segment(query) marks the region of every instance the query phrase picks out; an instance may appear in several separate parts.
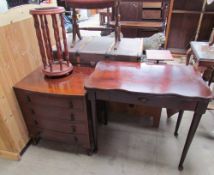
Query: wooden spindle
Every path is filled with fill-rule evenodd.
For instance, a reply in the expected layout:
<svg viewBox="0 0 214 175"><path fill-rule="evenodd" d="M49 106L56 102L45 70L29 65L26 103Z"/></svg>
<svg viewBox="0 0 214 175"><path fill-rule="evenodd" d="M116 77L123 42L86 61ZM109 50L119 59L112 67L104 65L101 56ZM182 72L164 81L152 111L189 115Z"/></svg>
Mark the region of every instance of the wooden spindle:
<svg viewBox="0 0 214 175"><path fill-rule="evenodd" d="M53 64L54 58L52 48L52 46L50 36L49 28L48 24L47 17L48 16L44 15L45 27L48 41L49 49L51 53L51 61Z"/></svg>
<svg viewBox="0 0 214 175"><path fill-rule="evenodd" d="M64 53L65 59L67 62L68 67L69 65L69 58L68 47L67 43L66 34L64 22L64 18L63 14L60 14L61 22L62 32L64 47Z"/></svg>
<svg viewBox="0 0 214 175"><path fill-rule="evenodd" d="M68 48L65 29L64 22L63 14L65 13L65 9L62 7L50 7L46 8L38 8L29 11L33 15L34 19L34 23L36 30L37 37L44 67L42 70L45 75L49 77L59 77L67 75L71 72L72 72L73 68L72 64L69 61L69 57ZM53 29L54 33L54 37L56 42L56 51L57 59L55 62L54 58L51 41L51 38L49 29ZM47 19L47 15L51 16L52 23L52 27L48 24L49 22ZM61 39L63 38L64 51L65 53L62 52L62 45L60 39ZM59 19L61 22L61 27L58 24L58 19L56 15L59 15ZM60 31L59 27L62 28Z"/></svg>
<svg viewBox="0 0 214 175"><path fill-rule="evenodd" d="M46 27L44 22L43 15L39 15L40 19L41 27L43 36L44 42L46 49L46 54L47 56L50 69L51 73L53 71L52 64L53 64L51 55L51 51L50 49L48 40L46 31Z"/></svg>
<svg viewBox="0 0 214 175"><path fill-rule="evenodd" d="M62 61L63 63L62 56L62 51L60 39L58 26L56 16L57 15L53 14L51 15L52 19L54 31L54 34L56 42L57 52L57 56L60 66L60 70L62 70Z"/></svg>
<svg viewBox="0 0 214 175"><path fill-rule="evenodd" d="M41 33L39 21L37 15L33 15L35 30L36 28L36 33L39 46L40 49L40 53L41 55L44 68L45 70L47 65L47 64L45 52L43 42L42 35Z"/></svg>

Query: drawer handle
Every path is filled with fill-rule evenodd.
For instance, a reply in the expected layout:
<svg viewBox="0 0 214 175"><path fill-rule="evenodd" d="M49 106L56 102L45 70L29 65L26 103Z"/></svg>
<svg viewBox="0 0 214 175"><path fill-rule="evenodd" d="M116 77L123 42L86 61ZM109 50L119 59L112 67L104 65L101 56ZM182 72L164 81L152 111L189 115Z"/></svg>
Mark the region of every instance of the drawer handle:
<svg viewBox="0 0 214 175"><path fill-rule="evenodd" d="M78 140L78 139L75 135L74 139L74 143L75 141L77 144Z"/></svg>
<svg viewBox="0 0 214 175"><path fill-rule="evenodd" d="M28 96L26 96L28 102L31 102L31 98Z"/></svg>
<svg viewBox="0 0 214 175"><path fill-rule="evenodd" d="M146 98L141 97L137 99L139 100L139 101L143 103L149 102L148 101L148 99Z"/></svg>
<svg viewBox="0 0 214 175"><path fill-rule="evenodd" d="M34 120L35 125L38 125L38 121L36 120Z"/></svg>
<svg viewBox="0 0 214 175"><path fill-rule="evenodd" d="M73 121L75 120L74 114L71 114L70 118L72 122Z"/></svg>
<svg viewBox="0 0 214 175"><path fill-rule="evenodd" d="M74 126L71 127L73 133L77 132L76 131L76 127Z"/></svg>
<svg viewBox="0 0 214 175"><path fill-rule="evenodd" d="M31 113L34 114L35 114L35 112L32 108L31 110Z"/></svg>
<svg viewBox="0 0 214 175"><path fill-rule="evenodd" d="M70 102L70 108L73 108L73 104L74 103Z"/></svg>

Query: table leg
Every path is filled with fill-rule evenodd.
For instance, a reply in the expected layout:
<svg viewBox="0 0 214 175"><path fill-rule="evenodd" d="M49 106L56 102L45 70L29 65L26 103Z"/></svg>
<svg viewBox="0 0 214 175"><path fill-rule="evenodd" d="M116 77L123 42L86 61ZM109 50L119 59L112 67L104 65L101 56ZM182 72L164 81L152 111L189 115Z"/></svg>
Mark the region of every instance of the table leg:
<svg viewBox="0 0 214 175"><path fill-rule="evenodd" d="M71 47L74 47L76 40L77 30L76 25L77 27L77 20L76 9L74 8L72 8L72 13L73 11L72 18L72 25L73 23L72 27L73 26L72 33L73 37L72 35L72 43Z"/></svg>
<svg viewBox="0 0 214 175"><path fill-rule="evenodd" d="M188 50L186 54L186 65L189 65L191 54L192 56L192 49L191 48L189 49Z"/></svg>
<svg viewBox="0 0 214 175"><path fill-rule="evenodd" d="M214 68L213 68L210 79L209 80L208 86L209 85L210 86L212 82L214 75Z"/></svg>
<svg viewBox="0 0 214 175"><path fill-rule="evenodd" d="M178 136L178 131L180 124L181 121L183 116L184 111L182 110L180 110L179 113L176 124L176 127L174 132L174 136L178 137L176 136Z"/></svg>
<svg viewBox="0 0 214 175"><path fill-rule="evenodd" d="M178 168L180 171L183 170L183 163L185 159L190 146L194 136L197 129L202 116L206 111L208 104L208 102L200 102L196 107L194 115L192 121L187 137L183 150L179 164Z"/></svg>
<svg viewBox="0 0 214 175"><path fill-rule="evenodd" d="M103 102L103 106L104 118L104 124L107 125L108 123L108 116L107 103L105 102Z"/></svg>
<svg viewBox="0 0 214 175"><path fill-rule="evenodd" d="M98 151L97 150L97 131L98 133L97 128L97 116L96 101L96 96L95 92L91 92L87 93L89 94L88 96L91 103L92 120L92 126L93 134L94 148L94 152Z"/></svg>

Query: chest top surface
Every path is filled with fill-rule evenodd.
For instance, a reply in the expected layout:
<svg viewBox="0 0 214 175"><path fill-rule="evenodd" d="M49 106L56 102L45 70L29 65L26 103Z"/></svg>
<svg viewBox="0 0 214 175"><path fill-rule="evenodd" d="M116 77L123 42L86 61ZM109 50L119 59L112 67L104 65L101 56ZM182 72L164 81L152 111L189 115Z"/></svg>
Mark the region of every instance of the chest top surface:
<svg viewBox="0 0 214 175"><path fill-rule="evenodd" d="M181 96L195 98L193 97L199 98L212 99L212 93L209 88L205 83L200 76L198 72L195 71L193 67L189 66L181 65L151 65L143 63L131 62L120 62L104 61L100 61L97 65L94 71L85 82L85 89L111 90L118 90L145 94L170 95L177 95Z"/></svg>
<svg viewBox="0 0 214 175"><path fill-rule="evenodd" d="M73 73L65 77L57 78L50 78L44 77L44 74L42 73L42 69L41 67L36 70L27 76L15 85L15 88L31 91L41 93L55 94L64 95L72 95L81 96L85 95L86 91L84 88L84 82L87 77L92 73L94 69L89 67L74 67Z"/></svg>

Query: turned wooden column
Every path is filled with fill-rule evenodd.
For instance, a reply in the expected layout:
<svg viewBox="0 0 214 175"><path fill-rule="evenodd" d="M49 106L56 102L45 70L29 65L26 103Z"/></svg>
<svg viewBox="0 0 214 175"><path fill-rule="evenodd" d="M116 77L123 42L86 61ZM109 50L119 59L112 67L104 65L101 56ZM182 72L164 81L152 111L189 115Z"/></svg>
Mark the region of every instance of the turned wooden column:
<svg viewBox="0 0 214 175"><path fill-rule="evenodd" d="M64 23L64 19L63 15L65 11L63 7L51 7L49 8L37 8L33 10L30 11L30 14L32 14L34 20L34 24L36 31L36 33L40 50L40 52L43 64L43 72L46 76L53 77L57 77L65 75L68 75L73 69L73 67L69 60L69 55L65 28ZM55 41L57 53L55 58L53 54L52 45L50 37L50 30L53 30ZM47 21L48 15L52 21L52 29L48 23L48 19Z"/></svg>

